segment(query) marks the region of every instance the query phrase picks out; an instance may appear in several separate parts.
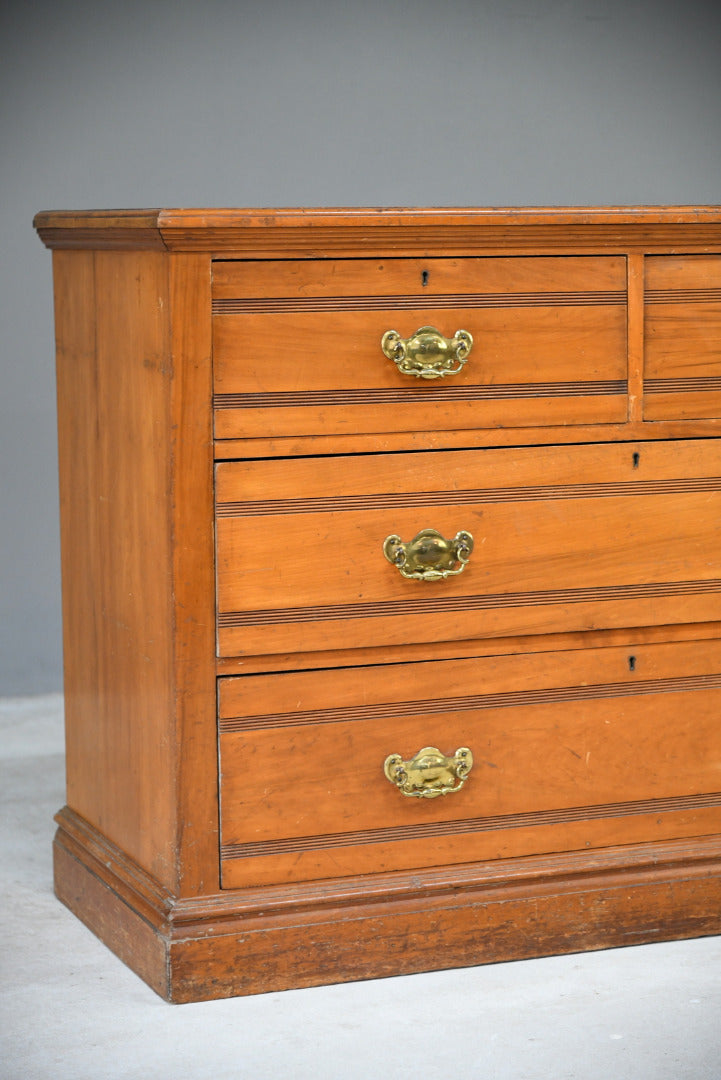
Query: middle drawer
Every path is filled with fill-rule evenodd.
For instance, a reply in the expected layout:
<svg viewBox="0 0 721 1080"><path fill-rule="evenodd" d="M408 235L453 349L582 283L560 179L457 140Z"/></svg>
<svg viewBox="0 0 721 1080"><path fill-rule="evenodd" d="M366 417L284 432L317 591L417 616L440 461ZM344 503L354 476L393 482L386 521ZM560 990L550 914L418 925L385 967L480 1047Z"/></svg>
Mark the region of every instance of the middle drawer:
<svg viewBox="0 0 721 1080"><path fill-rule="evenodd" d="M218 652L223 656L323 650L710 620L718 618L720 579L718 532L721 521L721 444L695 441L462 451L220 463L216 468ZM405 544L406 570L429 548L430 567L453 572L421 581L400 572ZM458 534L472 536L471 558L453 546ZM438 537L418 537L426 530L436 530Z"/></svg>

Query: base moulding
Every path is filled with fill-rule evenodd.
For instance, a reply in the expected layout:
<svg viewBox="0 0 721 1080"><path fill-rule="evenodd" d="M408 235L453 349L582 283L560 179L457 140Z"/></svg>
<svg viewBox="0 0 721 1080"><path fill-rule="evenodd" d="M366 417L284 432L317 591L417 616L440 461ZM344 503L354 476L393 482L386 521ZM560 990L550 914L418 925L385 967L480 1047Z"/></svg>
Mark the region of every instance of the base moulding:
<svg viewBox="0 0 721 1080"><path fill-rule="evenodd" d="M721 933L721 836L498 861L417 873L388 874L371 879L347 878L310 884L224 892L177 899L68 808L60 812L54 848L56 894L104 943L166 1000L178 1003L274 991L708 935Z"/></svg>

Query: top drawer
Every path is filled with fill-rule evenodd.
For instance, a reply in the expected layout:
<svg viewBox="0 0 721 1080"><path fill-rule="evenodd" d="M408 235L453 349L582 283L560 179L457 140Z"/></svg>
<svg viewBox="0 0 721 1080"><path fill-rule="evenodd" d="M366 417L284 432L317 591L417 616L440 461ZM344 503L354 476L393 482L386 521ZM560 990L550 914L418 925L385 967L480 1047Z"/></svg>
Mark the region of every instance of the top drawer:
<svg viewBox="0 0 721 1080"><path fill-rule="evenodd" d="M697 256L648 256L645 269L645 336L646 340L644 392L644 418L648 420L721 418L721 255Z"/></svg>
<svg viewBox="0 0 721 1080"><path fill-rule="evenodd" d="M622 422L626 419L626 268L622 257L493 258L214 262L213 286L213 341L215 384L215 433L217 439L325 435L370 434ZM456 373L431 378L403 373L381 350L381 339L391 329L409 342L421 328L431 326L449 340L461 328L473 337L471 353Z"/></svg>

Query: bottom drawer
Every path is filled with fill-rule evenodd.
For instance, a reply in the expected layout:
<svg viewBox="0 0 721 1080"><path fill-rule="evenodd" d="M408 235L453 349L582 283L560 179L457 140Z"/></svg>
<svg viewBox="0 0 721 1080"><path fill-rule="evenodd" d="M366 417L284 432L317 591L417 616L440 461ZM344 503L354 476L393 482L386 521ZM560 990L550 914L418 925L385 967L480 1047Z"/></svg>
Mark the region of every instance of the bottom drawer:
<svg viewBox="0 0 721 1080"><path fill-rule="evenodd" d="M219 691L222 879L225 888L374 873L699 835L721 831L721 641L684 642L282 674L222 678ZM405 763L413 794L405 795L383 768L392 754ZM474 762L466 778L452 758L459 748L469 748ZM410 763L426 747L425 761ZM432 747L447 761L432 760Z"/></svg>

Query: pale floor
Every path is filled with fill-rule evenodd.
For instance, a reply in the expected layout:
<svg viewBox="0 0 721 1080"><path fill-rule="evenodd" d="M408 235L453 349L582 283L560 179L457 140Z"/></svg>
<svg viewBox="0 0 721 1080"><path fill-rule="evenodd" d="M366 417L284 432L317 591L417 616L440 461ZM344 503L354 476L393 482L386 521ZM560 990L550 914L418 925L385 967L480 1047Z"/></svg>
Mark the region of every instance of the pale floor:
<svg viewBox="0 0 721 1080"><path fill-rule="evenodd" d="M0 701L1 808L0 885L4 926L1 949L0 1078L4 1080L186 1080L288 1077L292 1080L481 1078L485 1080L721 1080L721 938L631 948L183 1006L167 1006L111 954L53 898L51 883L52 814L63 804L62 704L59 696Z"/></svg>

